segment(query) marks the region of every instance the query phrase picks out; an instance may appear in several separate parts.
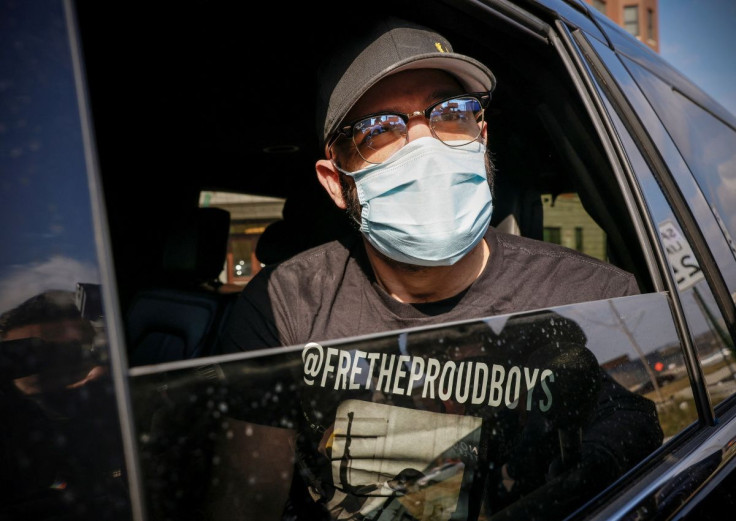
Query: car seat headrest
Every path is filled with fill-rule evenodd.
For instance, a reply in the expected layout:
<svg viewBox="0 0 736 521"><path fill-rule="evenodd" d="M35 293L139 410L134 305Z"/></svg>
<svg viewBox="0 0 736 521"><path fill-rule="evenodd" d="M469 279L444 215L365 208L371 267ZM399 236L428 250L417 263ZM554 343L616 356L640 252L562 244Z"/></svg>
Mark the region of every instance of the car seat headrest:
<svg viewBox="0 0 736 521"><path fill-rule="evenodd" d="M177 219L174 227L167 235L163 248L161 268L165 282L180 285L190 285L194 286L216 280L226 261L230 222L230 213L224 209L212 207L200 207Z"/></svg>
<svg viewBox="0 0 736 521"><path fill-rule="evenodd" d="M282 213L283 218L268 225L256 244L255 257L264 265L279 263L302 251L338 238L354 231L344 211L337 208L326 192L319 187L318 193L299 193L286 198Z"/></svg>
<svg viewBox="0 0 736 521"><path fill-rule="evenodd" d="M275 264L287 259L306 248L300 239L305 235L299 233L292 225L290 221L282 220L278 220L268 225L258 239L255 249L255 255L258 261L264 265Z"/></svg>

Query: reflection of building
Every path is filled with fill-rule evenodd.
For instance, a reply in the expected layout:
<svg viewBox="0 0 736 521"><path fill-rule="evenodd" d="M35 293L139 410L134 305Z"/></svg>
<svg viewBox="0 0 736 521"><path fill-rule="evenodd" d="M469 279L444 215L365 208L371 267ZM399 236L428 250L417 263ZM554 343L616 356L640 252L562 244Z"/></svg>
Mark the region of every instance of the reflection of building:
<svg viewBox="0 0 736 521"><path fill-rule="evenodd" d="M653 50L659 53L658 8L658 0L584 0L612 20L616 24L622 27Z"/></svg>
<svg viewBox="0 0 736 521"><path fill-rule="evenodd" d="M601 260L607 260L607 245L605 233L585 211L576 193L563 193L553 198L549 193L542 196L543 210L544 241L559 244L572 249L583 252Z"/></svg>

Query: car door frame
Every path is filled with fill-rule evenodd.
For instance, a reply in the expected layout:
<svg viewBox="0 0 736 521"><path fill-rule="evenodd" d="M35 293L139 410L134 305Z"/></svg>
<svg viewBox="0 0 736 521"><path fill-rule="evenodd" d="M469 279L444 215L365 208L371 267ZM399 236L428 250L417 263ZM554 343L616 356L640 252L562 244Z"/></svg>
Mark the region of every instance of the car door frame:
<svg viewBox="0 0 736 521"><path fill-rule="evenodd" d="M637 181L637 174L630 165L596 88L600 86L628 128L657 179L674 213L686 232L725 319L732 338L734 329L734 307L725 282L709 248L685 200L676 185L665 161L610 72L586 40L590 35L566 20L558 19L556 23L557 32L549 38L562 47L559 53L570 60L571 70L582 97L586 100L618 174L625 177L627 197L646 230L644 246L648 258L655 261L656 269L653 273L653 281L658 291L667 291L671 298L673 313L680 333L699 416L699 423L684 431L655 454L646 465L645 474L632 486L621 488L611 502L605 499L611 495L610 490L584 509L592 513L578 512L580 516L591 519L619 519L623 518L658 519L664 512L657 513L657 507L667 503L669 516L693 507L686 499L707 486L714 486L726 477L734 465L732 445L736 435L736 414L733 409L724 411L717 418L709 399L702 372L692 341L690 326L683 311L676 285L654 224L647 218L646 201ZM723 458L717 467L707 466L714 452L720 452Z"/></svg>

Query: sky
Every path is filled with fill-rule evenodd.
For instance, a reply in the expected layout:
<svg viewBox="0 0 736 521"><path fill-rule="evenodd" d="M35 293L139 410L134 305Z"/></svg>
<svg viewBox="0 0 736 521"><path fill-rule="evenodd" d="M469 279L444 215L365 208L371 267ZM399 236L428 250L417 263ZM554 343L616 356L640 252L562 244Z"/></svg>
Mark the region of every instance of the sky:
<svg viewBox="0 0 736 521"><path fill-rule="evenodd" d="M32 2L18 2L9 8L7 3L0 3L0 20L3 24L0 33L0 63L4 69L0 86L0 220L0 313L41 292L50 289L74 291L77 283L98 283L99 279L92 218L89 207L89 190L81 141L80 124L65 27L60 21L63 15L61 2L54 4L55 9L40 9ZM5 70L14 71L9 80Z"/></svg>
<svg viewBox="0 0 736 521"><path fill-rule="evenodd" d="M702 89L732 113L736 115L736 0L659 0L658 5L659 11L660 55Z"/></svg>

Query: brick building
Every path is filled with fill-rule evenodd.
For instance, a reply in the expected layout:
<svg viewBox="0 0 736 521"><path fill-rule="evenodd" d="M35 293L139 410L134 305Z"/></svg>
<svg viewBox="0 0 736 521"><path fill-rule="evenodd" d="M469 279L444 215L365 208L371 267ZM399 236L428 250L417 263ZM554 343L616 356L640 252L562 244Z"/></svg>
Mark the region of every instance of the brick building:
<svg viewBox="0 0 736 521"><path fill-rule="evenodd" d="M653 50L659 52L658 2L658 0L584 0L589 4L612 20L616 24L624 28L630 33Z"/></svg>

